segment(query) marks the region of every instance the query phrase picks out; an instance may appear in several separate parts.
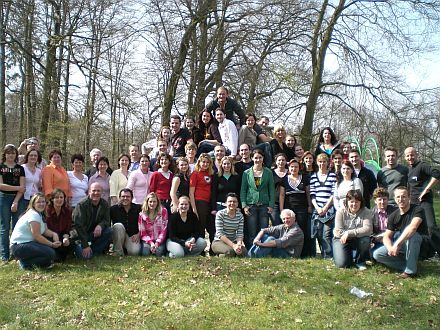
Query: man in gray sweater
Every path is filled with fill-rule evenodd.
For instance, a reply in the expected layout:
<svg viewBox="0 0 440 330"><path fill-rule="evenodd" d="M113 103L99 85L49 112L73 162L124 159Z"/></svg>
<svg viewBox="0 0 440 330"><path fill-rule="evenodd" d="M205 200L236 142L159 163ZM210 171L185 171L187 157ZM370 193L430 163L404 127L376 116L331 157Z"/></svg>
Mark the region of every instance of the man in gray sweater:
<svg viewBox="0 0 440 330"><path fill-rule="evenodd" d="M253 245L249 251L248 255L251 257L264 257L270 255L276 258L300 257L303 248L304 236L303 232L297 223L295 213L289 209L285 209L281 211L281 217L283 224L262 229L255 238L253 242Z"/></svg>

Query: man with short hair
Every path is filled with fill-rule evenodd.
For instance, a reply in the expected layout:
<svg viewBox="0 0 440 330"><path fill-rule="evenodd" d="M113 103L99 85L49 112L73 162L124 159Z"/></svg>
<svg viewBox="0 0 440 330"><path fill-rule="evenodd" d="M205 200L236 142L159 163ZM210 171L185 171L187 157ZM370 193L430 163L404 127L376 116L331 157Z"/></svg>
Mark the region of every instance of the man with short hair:
<svg viewBox="0 0 440 330"><path fill-rule="evenodd" d="M187 128L181 128L181 120L180 116L176 115L172 115L170 119L170 124L172 136L171 137L171 144L174 150L173 156L176 158L185 156L185 151L184 146L189 142L193 142L191 134Z"/></svg>
<svg viewBox="0 0 440 330"><path fill-rule="evenodd" d="M270 121L268 117L263 115L264 116L261 116L258 122L258 124L261 128L264 134L268 137L273 137L272 131L271 130L269 126L269 123Z"/></svg>
<svg viewBox="0 0 440 330"><path fill-rule="evenodd" d="M139 168L139 164L140 154L139 145L135 144L131 144L129 147L130 161L130 166L129 170L132 171L136 170Z"/></svg>
<svg viewBox="0 0 440 330"><path fill-rule="evenodd" d="M219 108L216 111L216 115L215 117L218 123L218 130L220 134L223 145L230 151L231 156L235 157L237 154L238 136L238 132L236 127L232 121L228 119L226 119L225 114L223 109Z"/></svg>
<svg viewBox="0 0 440 330"><path fill-rule="evenodd" d="M158 138L160 139L157 139L157 147L158 151L156 155L150 160L150 170L152 171L156 170L154 168L156 163L157 157L157 155L161 153L165 153L168 154L168 144L166 140L162 139Z"/></svg>
<svg viewBox="0 0 440 330"><path fill-rule="evenodd" d="M18 157L19 161L18 162L19 164L23 164L25 156L29 151L34 150L40 151L40 142L38 138L36 137L31 137L22 141L18 149L19 156ZM48 161L43 158L42 158L40 163L36 164L38 168L42 169L48 165Z"/></svg>
<svg viewBox="0 0 440 330"><path fill-rule="evenodd" d="M376 261L401 272L400 278L409 278L417 275L417 263L424 234L428 236L428 230L424 215L423 209L419 206L411 204L407 187L401 186L395 189L394 194L395 201L398 207L388 218L387 229L383 237L383 246L373 252L373 257Z"/></svg>
<svg viewBox="0 0 440 330"><path fill-rule="evenodd" d="M440 171L434 168L425 162L419 160L417 152L414 147L407 147L404 152L406 160L409 166L408 181L409 192L412 205L413 204L420 205L424 211L429 233L432 234L432 229L437 227L433 205L433 197L432 188L440 179Z"/></svg>
<svg viewBox="0 0 440 330"><path fill-rule="evenodd" d="M226 200L226 208L217 212L216 215L215 222L216 232L214 240L212 244L212 249L214 253L219 254L219 256L240 256L244 257L248 254L243 242L244 234L243 227L244 229L244 218L242 213L238 209L239 202L238 197L235 193L228 193Z"/></svg>
<svg viewBox="0 0 440 330"><path fill-rule="evenodd" d="M213 169L215 173L218 173L218 169L220 168L221 164L221 160L226 154L226 150L225 146L221 145L217 145L214 149L214 156Z"/></svg>
<svg viewBox="0 0 440 330"><path fill-rule="evenodd" d="M248 253L249 257L264 257L270 255L277 258L300 257L302 251L304 240L304 234L296 221L296 215L291 209L283 209L280 214L283 224L262 229L255 238L252 246Z"/></svg>
<svg viewBox="0 0 440 330"><path fill-rule="evenodd" d="M109 244L112 233L110 226L110 208L108 202L101 198L102 192L102 186L98 183L92 183L89 188L89 193L88 197L80 201L75 208L73 212L73 217L74 229L76 230L79 240L76 244L75 249L75 254L78 258L89 259L94 255L98 255L103 253L105 249Z"/></svg>
<svg viewBox="0 0 440 330"><path fill-rule="evenodd" d="M245 124L245 114L239 103L230 97L229 98L229 93L227 88L221 85L217 90L216 98L215 98L210 102L206 105L206 109L211 113L214 118L215 116L215 111L218 107L223 109L227 119L232 120L238 127ZM234 112L239 118L239 123L234 116Z"/></svg>
<svg viewBox="0 0 440 330"><path fill-rule="evenodd" d="M126 250L128 255L135 256L139 255L141 247L139 233L138 220L139 214L141 211L141 205L132 203L133 193L129 188L123 188L119 193L119 202L117 205L113 205L110 209L110 217L112 225L113 251L116 256L124 256L124 247Z"/></svg>
<svg viewBox="0 0 440 330"><path fill-rule="evenodd" d="M377 182L378 186L387 189L389 196L389 205L396 206L394 199L394 190L399 186L406 186L408 179L408 168L404 166L397 163L397 155L398 157L397 149L389 146L385 148L384 153L386 164L377 174Z"/></svg>
<svg viewBox="0 0 440 330"><path fill-rule="evenodd" d="M243 174L244 171L252 167L253 166L253 162L251 156L250 146L247 144L241 144L239 148L239 155L241 156L241 160L234 165L237 173L240 177L241 178Z"/></svg>
<svg viewBox="0 0 440 330"><path fill-rule="evenodd" d="M355 170L357 177L362 181L363 187L363 195L366 207L370 209L370 202L372 195L374 191L377 186L377 181L375 176L373 172L364 166L363 166L359 151L356 149L350 151L349 155L349 159L353 166Z"/></svg>

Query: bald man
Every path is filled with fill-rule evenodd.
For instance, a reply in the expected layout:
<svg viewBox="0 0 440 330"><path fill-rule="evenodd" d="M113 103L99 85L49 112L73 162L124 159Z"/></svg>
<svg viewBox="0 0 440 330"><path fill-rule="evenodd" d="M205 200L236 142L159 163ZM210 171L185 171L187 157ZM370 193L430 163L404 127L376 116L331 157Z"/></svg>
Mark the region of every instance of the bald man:
<svg viewBox="0 0 440 330"><path fill-rule="evenodd" d="M440 171L434 168L425 162L419 160L417 152L414 147L407 147L404 152L406 160L409 166L408 180L408 184L411 204L420 205L424 211L429 233L430 235L433 227L437 227L435 217L433 205L433 197L432 188L440 179Z"/></svg>
<svg viewBox="0 0 440 330"><path fill-rule="evenodd" d="M73 223L78 235L79 240L76 244L75 249L75 253L78 258L85 259L90 259L94 255L98 255L103 253L105 249L109 244L112 233L110 226L110 207L107 201L101 198L102 192L102 188L100 184L95 182L90 185L88 197L80 201L75 208L73 212Z"/></svg>

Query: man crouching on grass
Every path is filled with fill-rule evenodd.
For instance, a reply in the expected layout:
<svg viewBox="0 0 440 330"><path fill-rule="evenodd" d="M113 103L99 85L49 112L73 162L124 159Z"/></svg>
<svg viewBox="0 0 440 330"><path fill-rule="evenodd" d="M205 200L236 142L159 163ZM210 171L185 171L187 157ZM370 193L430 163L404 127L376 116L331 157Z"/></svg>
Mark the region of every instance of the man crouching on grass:
<svg viewBox="0 0 440 330"><path fill-rule="evenodd" d="M289 209L285 209L281 211L281 217L283 224L267 228L261 230L253 241L253 245L249 251L248 255L251 257L264 257L270 255L276 258L300 257L302 251L304 240L304 234L300 227L297 225L295 213Z"/></svg>
<svg viewBox="0 0 440 330"><path fill-rule="evenodd" d="M383 237L383 246L373 252L373 257L377 262L382 263L391 268L396 269L402 273L398 276L404 279L416 276L417 272L417 263L423 238L422 235L428 235L428 230L423 209L419 206L410 204L409 193L407 187L401 186L395 189L394 194L395 201L398 207L389 217L386 231Z"/></svg>

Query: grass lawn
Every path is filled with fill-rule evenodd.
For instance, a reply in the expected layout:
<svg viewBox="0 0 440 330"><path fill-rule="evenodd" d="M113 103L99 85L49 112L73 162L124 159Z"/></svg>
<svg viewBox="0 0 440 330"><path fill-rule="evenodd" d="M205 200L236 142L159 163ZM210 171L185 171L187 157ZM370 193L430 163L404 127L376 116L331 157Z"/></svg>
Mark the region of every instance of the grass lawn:
<svg viewBox="0 0 440 330"><path fill-rule="evenodd" d="M6 328L98 328L199 329L214 328L229 329L236 328L245 329L268 328L286 329L295 328L336 328L427 329L440 327L440 261L420 263L420 278L405 280L398 279L395 273L379 265L374 265L365 271L350 269L336 269L331 261L316 259L301 260L198 258L176 260L134 257L120 258L105 256L87 262L70 259L66 264L59 264L51 271L21 271L14 261L0 267L0 278L2 298L0 302L0 326ZM348 292L354 286L372 293L371 297L360 299ZM436 213L440 214L437 204Z"/></svg>

